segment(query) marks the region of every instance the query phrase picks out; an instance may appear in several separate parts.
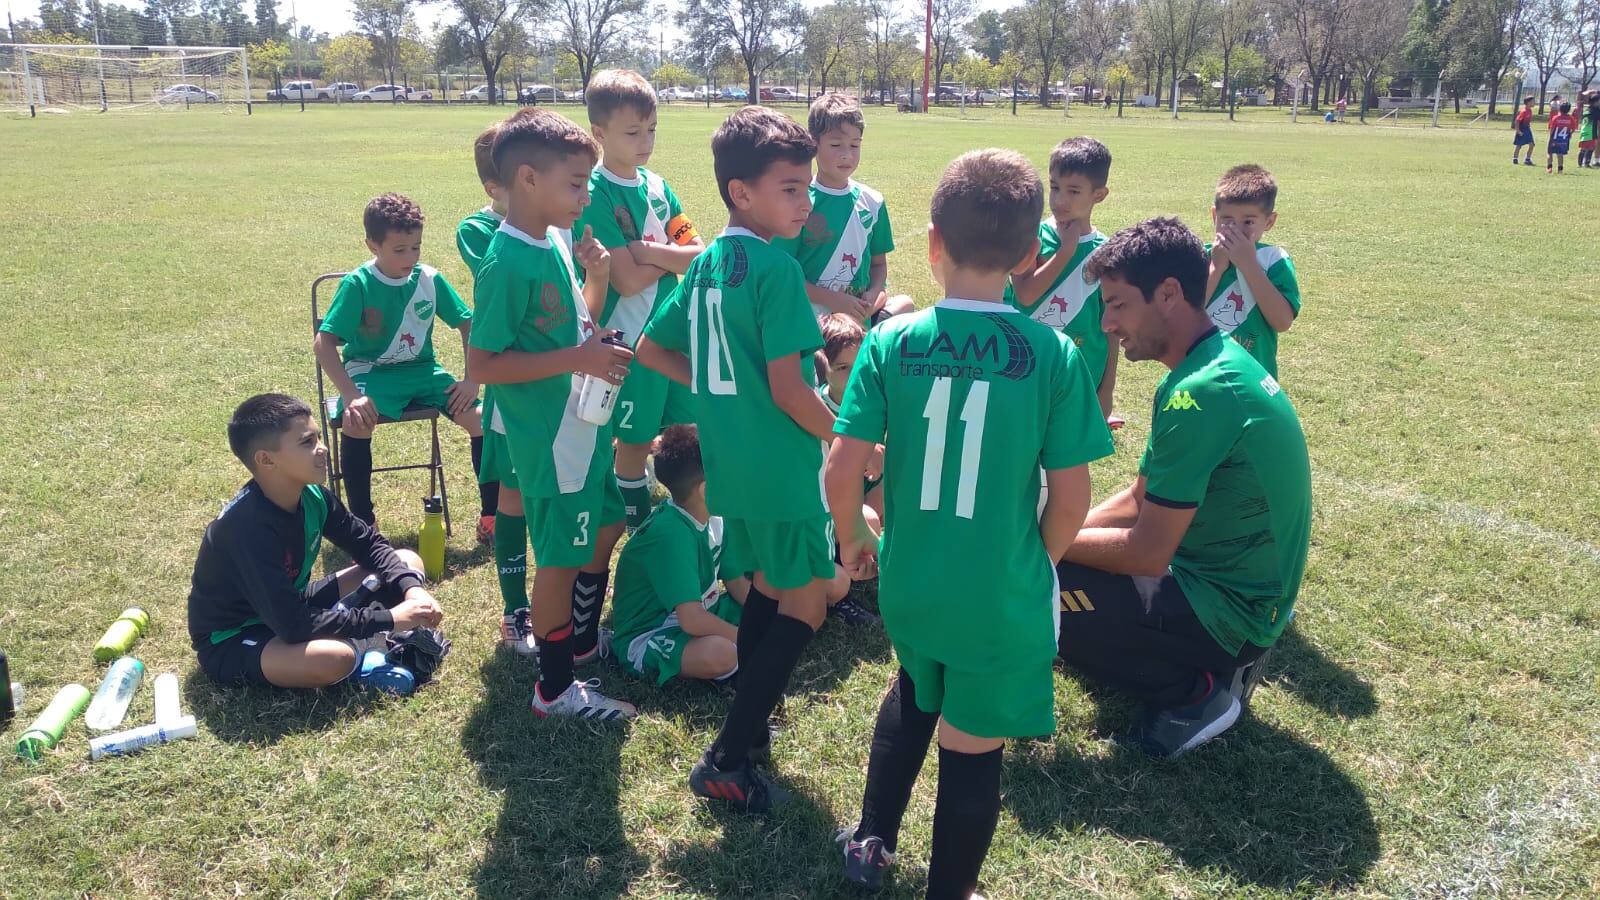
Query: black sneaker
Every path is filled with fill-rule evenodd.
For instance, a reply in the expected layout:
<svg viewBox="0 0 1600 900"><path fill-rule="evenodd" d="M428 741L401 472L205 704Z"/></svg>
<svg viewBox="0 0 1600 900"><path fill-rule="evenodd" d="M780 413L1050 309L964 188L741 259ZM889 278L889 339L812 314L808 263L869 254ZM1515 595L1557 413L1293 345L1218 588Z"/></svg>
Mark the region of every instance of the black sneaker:
<svg viewBox="0 0 1600 900"><path fill-rule="evenodd" d="M691 769L689 784L693 794L703 798L721 801L748 812L763 813L782 806L790 799L789 793L748 761L742 767L726 772L718 770L710 760L710 750Z"/></svg>
<svg viewBox="0 0 1600 900"><path fill-rule="evenodd" d="M751 763L766 768L770 768L773 745L778 732L777 727L769 722L767 726L766 739L763 744L751 747L747 752L747 756Z"/></svg>
<svg viewBox="0 0 1600 900"><path fill-rule="evenodd" d="M1252 662L1236 669L1230 681L1229 690L1240 702L1241 706L1248 706L1254 691L1262 679L1266 671L1266 663L1272 652L1272 648L1268 648L1262 655Z"/></svg>
<svg viewBox="0 0 1600 900"><path fill-rule="evenodd" d="M828 609L827 613L830 618L834 618L851 625L881 625L881 618L872 612L852 597L846 597Z"/></svg>
<svg viewBox="0 0 1600 900"><path fill-rule="evenodd" d="M869 835L858 842L854 836L859 826L851 825L836 833L835 842L843 852L843 874L846 880L872 892L880 889L887 871L894 863L896 858L894 853L885 849L883 840L875 835Z"/></svg>
<svg viewBox="0 0 1600 900"><path fill-rule="evenodd" d="M1238 720L1241 709L1240 699L1231 693L1227 684L1213 679L1211 690L1204 699L1191 706L1173 709L1151 711L1128 735L1129 742L1153 757L1170 759L1184 755L1223 733Z"/></svg>

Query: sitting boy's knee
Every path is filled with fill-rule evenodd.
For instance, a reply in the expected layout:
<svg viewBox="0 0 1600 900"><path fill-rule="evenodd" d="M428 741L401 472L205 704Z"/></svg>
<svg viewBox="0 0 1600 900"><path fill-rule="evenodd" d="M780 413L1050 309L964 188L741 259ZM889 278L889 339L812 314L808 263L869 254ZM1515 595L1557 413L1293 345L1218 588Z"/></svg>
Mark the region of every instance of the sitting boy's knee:
<svg viewBox="0 0 1600 900"><path fill-rule="evenodd" d="M482 408L476 404L452 416L452 420L461 427L472 437L481 437L483 433L482 428Z"/></svg>
<svg viewBox="0 0 1600 900"><path fill-rule="evenodd" d="M424 564L419 554L407 548L395 548L394 552L402 561L407 567L420 574L424 572Z"/></svg>
<svg viewBox="0 0 1600 900"><path fill-rule="evenodd" d="M732 641L722 636L712 636L708 656L708 661L719 674L714 677L721 679L731 675L738 667L737 645Z"/></svg>

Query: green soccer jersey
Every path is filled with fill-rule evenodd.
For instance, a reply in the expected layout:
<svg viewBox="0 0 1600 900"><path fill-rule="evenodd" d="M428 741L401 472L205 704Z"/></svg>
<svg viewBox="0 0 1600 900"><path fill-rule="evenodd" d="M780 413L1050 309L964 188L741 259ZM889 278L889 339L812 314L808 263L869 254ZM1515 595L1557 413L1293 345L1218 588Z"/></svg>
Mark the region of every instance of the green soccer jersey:
<svg viewBox="0 0 1600 900"><path fill-rule="evenodd" d="M1103 380L1109 349L1107 337L1101 326L1104 309L1098 280L1090 280L1085 271L1085 264L1092 253L1108 239L1102 232L1094 230L1078 239L1075 251L1058 278L1032 306L1021 304L1008 286L1007 300L1031 318L1065 333L1077 347L1097 385ZM1040 224L1038 233L1041 249L1038 260L1041 264L1059 252L1061 242L1055 223L1048 220Z"/></svg>
<svg viewBox="0 0 1600 900"><path fill-rule="evenodd" d="M580 234L584 226L592 227L594 237L611 252L625 252L627 243L637 240L664 244L670 243L666 225L682 213L682 204L660 176L642 167L634 179L624 179L602 166L596 166L590 180L591 202L574 226L574 232ZM677 275L668 271L655 283L636 294L623 298L613 285L608 285L605 305L600 324L621 331L630 347L636 343L658 300L667 297L678 283Z"/></svg>
<svg viewBox="0 0 1600 900"><path fill-rule="evenodd" d="M1065 336L1000 303L945 299L932 308L887 320L869 332L860 351L835 427L836 433L885 446L886 515L880 550L880 609L892 639L945 662L981 667L1047 659L1056 652L1056 577L1039 529L1040 471L1071 468L1111 454L1114 448L1097 402L1094 381L1077 350Z"/></svg>
<svg viewBox="0 0 1600 900"><path fill-rule="evenodd" d="M1155 394L1150 435L1140 465L1147 503L1197 510L1169 566L1205 628L1223 649L1236 654L1245 642L1270 648L1288 622L1306 563L1311 520L1311 477L1305 440L1296 411L1274 378L1242 347L1213 330L1195 344L1181 363L1164 378Z"/></svg>
<svg viewBox="0 0 1600 900"><path fill-rule="evenodd" d="M1207 310L1217 328L1238 342L1276 379L1277 372L1278 332L1266 321L1248 284L1239 276L1235 267L1230 265L1223 274L1214 293L1209 300ZM1301 299L1294 266L1287 252L1281 247L1264 243L1257 243L1256 258L1272 285L1278 289L1297 315L1300 309ZM1209 244L1205 249L1208 254L1212 248Z"/></svg>
<svg viewBox="0 0 1600 900"><path fill-rule="evenodd" d="M475 314L470 346L489 351L548 352L579 345L596 331L582 298L565 232L554 228L538 239L505 222L491 241L475 281ZM612 426L596 426L577 418L578 400L584 375L564 373L539 381L495 385L494 406L501 419L522 493L527 497L544 498L580 491L587 481L610 466Z"/></svg>
<svg viewBox="0 0 1600 900"><path fill-rule="evenodd" d="M624 644L663 626L677 626L675 611L680 604L699 601L707 610L715 606L720 596L716 562L720 547L715 546L713 527L721 524L715 518L704 526L670 499L655 508L624 545L617 562L612 618L617 642Z"/></svg>
<svg viewBox="0 0 1600 900"><path fill-rule="evenodd" d="M463 219L459 224L456 233L457 249L472 275L476 277L489 244L505 217L486 206Z"/></svg>
<svg viewBox="0 0 1600 900"><path fill-rule="evenodd" d="M823 445L774 403L767 373L767 362L800 354L802 376L815 385L811 354L822 346L821 335L806 296L799 263L745 228L730 227L693 261L678 288L658 306L644 332L659 346L689 355L692 368L691 405L698 428L707 480L708 504L717 515L760 521L785 522L815 517L825 512L820 481Z"/></svg>
<svg viewBox="0 0 1600 900"><path fill-rule="evenodd" d="M870 262L873 256L893 252L894 244L889 217L883 196L871 188L852 181L846 189L833 189L814 180L809 187L813 210L798 237L773 242L799 260L807 282L832 290L859 295L866 289L870 280ZM830 311L818 305L813 309L814 315L828 315Z"/></svg>
<svg viewBox="0 0 1600 900"><path fill-rule="evenodd" d="M373 259L342 279L319 330L344 340L343 357L346 371L352 376L361 376L376 366L411 364L431 370L435 364L432 335L435 316L454 329L471 319L473 314L440 272L427 265L415 266L407 279L392 279L379 271Z"/></svg>

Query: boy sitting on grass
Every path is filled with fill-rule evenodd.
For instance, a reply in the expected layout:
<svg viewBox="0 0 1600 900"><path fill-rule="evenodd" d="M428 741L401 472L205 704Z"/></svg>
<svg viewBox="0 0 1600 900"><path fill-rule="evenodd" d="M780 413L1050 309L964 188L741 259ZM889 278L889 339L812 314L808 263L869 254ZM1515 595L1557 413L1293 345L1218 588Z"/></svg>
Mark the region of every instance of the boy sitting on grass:
<svg viewBox="0 0 1600 900"><path fill-rule="evenodd" d="M444 616L436 600L422 586L422 560L410 550L393 548L375 529L351 514L323 484L327 473L327 451L307 403L281 394L261 394L239 405L228 426L228 444L253 476L206 529L195 565L188 602L188 630L202 670L217 683L255 683L287 688L322 688L347 679L359 664L365 644L389 632L437 626ZM313 582L310 577L324 537L349 554L356 564ZM384 583L362 608L346 608L339 602L373 573Z"/></svg>
<svg viewBox="0 0 1600 900"><path fill-rule="evenodd" d="M340 395L333 417L342 420L342 477L352 513L370 525L376 524L371 497L372 436L380 418L398 419L412 403L440 409L469 434L474 472L481 467L482 435L477 383L456 379L436 363L431 337L436 316L460 332L464 350L470 334L471 312L444 276L430 266L419 264L424 218L419 206L407 197L389 192L370 201L363 215L366 243L374 258L343 278L313 342L315 358ZM498 485L480 484L481 502L479 540L488 541L485 519L492 524Z"/></svg>

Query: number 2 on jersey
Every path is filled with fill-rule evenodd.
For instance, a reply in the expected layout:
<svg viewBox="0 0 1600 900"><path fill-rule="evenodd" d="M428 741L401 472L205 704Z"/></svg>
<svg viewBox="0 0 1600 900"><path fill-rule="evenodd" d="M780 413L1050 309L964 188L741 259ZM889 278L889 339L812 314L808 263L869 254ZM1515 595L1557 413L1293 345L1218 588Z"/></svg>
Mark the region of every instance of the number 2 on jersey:
<svg viewBox="0 0 1600 900"><path fill-rule="evenodd" d="M708 287L703 290L706 324L706 344L703 348L699 343L700 302L691 299L688 308L692 371L691 392L698 394L700 390L701 367L705 370L707 392L716 395L733 395L737 393L732 359L727 349L728 345L722 307L722 292L720 288ZM725 365L727 375L723 375Z"/></svg>
<svg viewBox="0 0 1600 900"><path fill-rule="evenodd" d="M983 436L987 410L988 381L977 381L972 384L959 416L964 425L960 457L955 512L958 517L970 520L973 515L977 479L981 463ZM920 504L921 510L937 510L941 508L944 458L953 381L947 377L935 378L923 415L928 421L927 443L925 449Z"/></svg>

